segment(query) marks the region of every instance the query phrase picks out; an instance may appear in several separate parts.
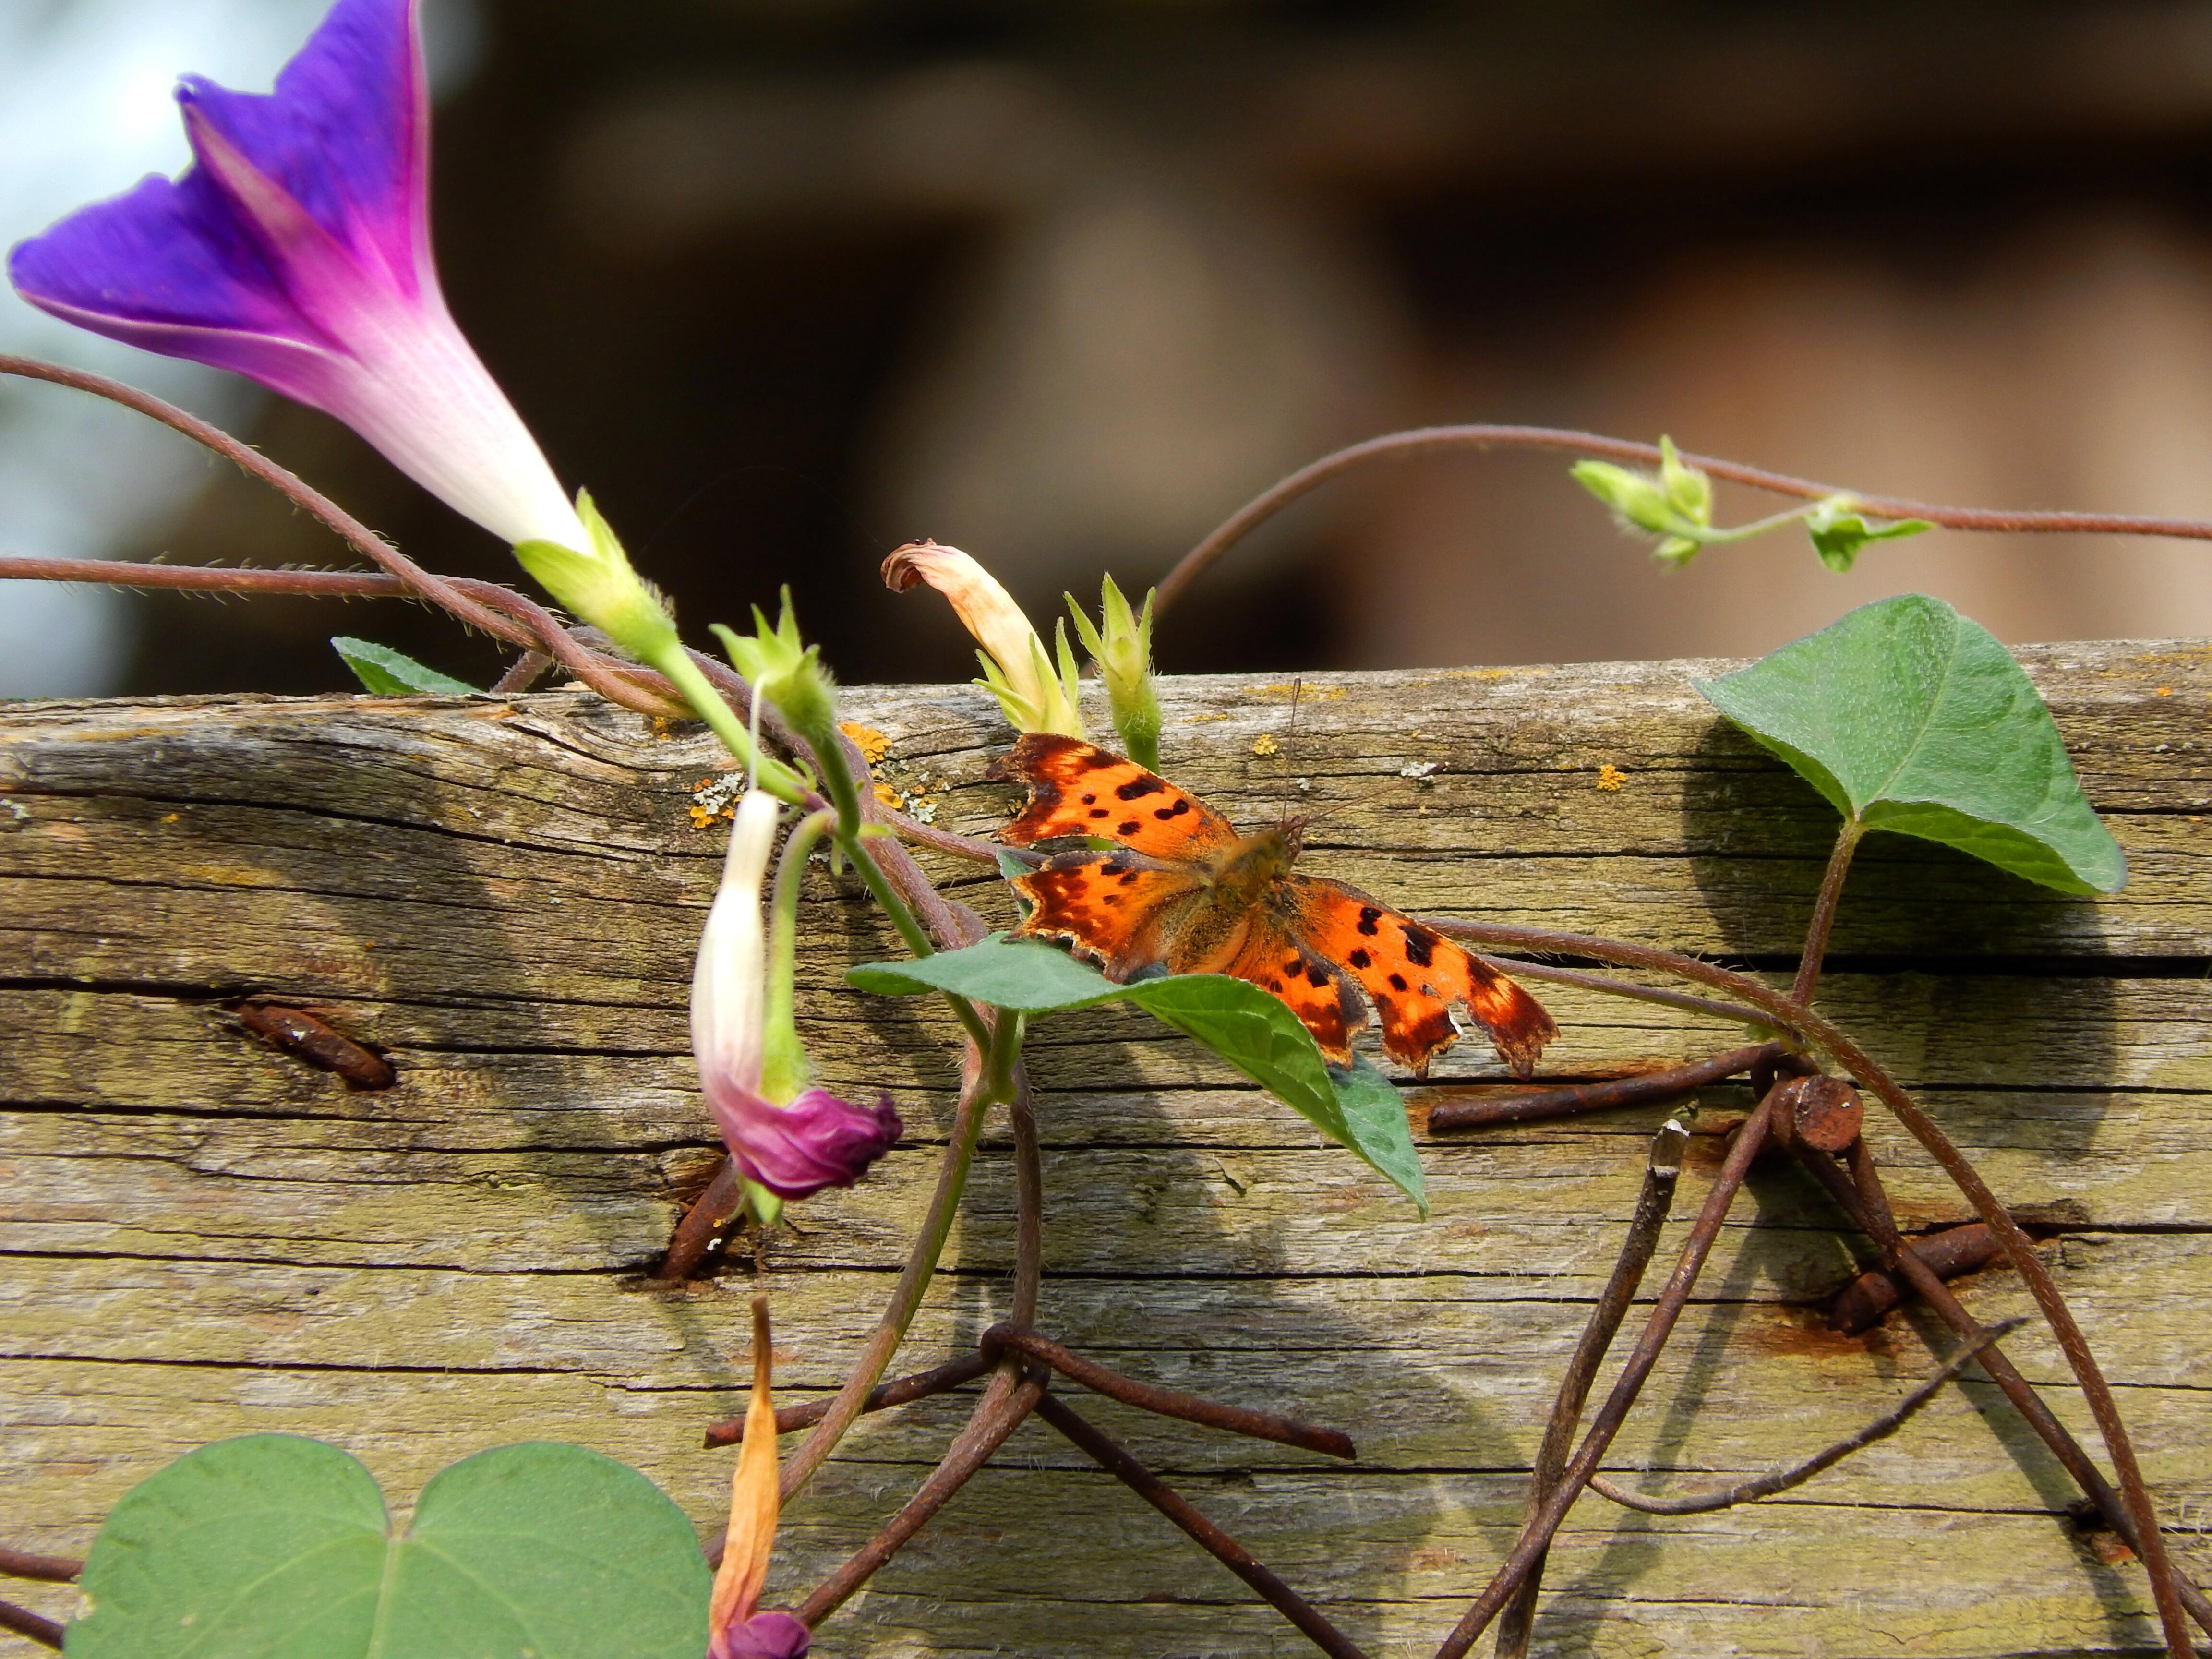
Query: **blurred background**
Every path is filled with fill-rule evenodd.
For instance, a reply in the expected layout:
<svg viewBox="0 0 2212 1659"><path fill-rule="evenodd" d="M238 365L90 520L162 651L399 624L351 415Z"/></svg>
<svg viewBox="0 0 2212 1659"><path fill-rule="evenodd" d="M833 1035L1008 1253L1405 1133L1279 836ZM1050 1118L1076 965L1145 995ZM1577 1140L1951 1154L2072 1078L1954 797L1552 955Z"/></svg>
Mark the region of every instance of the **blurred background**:
<svg viewBox="0 0 2212 1659"><path fill-rule="evenodd" d="M2212 5L2196 0L2069 4L1266 3L1255 0L422 0L437 95L436 237L453 307L569 483L587 484L696 636L789 582L808 632L852 681L965 678L973 665L942 605L883 591L875 568L892 544L926 533L977 553L1041 614L1107 570L1140 587L1254 491L1328 448L1392 428L1449 421L1539 422L1656 439L1869 490L1970 504L2212 515ZM1849 578L1829 575L1794 532L1662 572L1545 457L1492 453L1390 465L1314 496L1219 567L1161 628L1165 670L1474 664L1762 652L1885 592L1935 592L2010 640L2212 633L2212 547L1940 533L1871 549ZM0 241L185 158L167 88L182 70L260 89L314 24L322 0L0 0ZM328 635L367 635L483 684L499 671L489 647L404 605L186 599L0 582L0 696L348 687ZM52 386L0 385L0 553L350 564L320 530L165 433ZM50 322L7 296L0 345L107 369L229 423L439 569L512 578L506 550L416 490L329 419ZM1770 509L1723 490L1724 520Z"/></svg>

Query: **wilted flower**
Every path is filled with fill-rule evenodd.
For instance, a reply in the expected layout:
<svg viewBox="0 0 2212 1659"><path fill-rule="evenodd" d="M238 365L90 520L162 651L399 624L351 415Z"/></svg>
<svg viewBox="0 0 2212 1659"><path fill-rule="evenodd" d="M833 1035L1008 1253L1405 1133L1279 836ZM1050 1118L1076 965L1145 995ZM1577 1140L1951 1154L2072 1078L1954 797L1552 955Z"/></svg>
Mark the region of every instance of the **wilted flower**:
<svg viewBox="0 0 2212 1659"><path fill-rule="evenodd" d="M195 163L177 180L151 175L126 194L86 208L11 252L9 277L27 301L66 320L143 348L233 370L344 421L422 486L511 544L541 539L588 552L592 541L532 436L450 317L432 261L428 217L428 111L414 0L341 0L277 78L272 95L240 94L188 76L177 91Z"/></svg>
<svg viewBox="0 0 2212 1659"><path fill-rule="evenodd" d="M926 540L901 546L886 557L881 570L887 586L899 592L925 581L947 599L981 648L984 684L998 699L1009 721L1019 731L1050 732L1080 738L1086 736L1078 708L1076 666L1061 628L1056 628L1057 666L1026 616L1003 587L977 561L961 550Z"/></svg>
<svg viewBox="0 0 2212 1659"><path fill-rule="evenodd" d="M703 933L696 968L690 1013L694 1051L703 1092L739 1172L781 1199L800 1199L829 1186L848 1186L899 1136L902 1125L887 1097L873 1108L852 1104L818 1087L807 1087L786 1104L769 1100L762 1087L768 1000L768 962L761 893L777 820L777 802L764 792L754 789L738 803L722 882Z"/></svg>
<svg viewBox="0 0 2212 1659"><path fill-rule="evenodd" d="M780 1511L777 1431L772 1396L772 1344L766 1297L756 1297L753 1303L754 1378L741 1452L732 1479L732 1502L722 1558L710 1601L708 1659L800 1659L811 1647L811 1632L804 1623L787 1612L756 1612L766 1575Z"/></svg>

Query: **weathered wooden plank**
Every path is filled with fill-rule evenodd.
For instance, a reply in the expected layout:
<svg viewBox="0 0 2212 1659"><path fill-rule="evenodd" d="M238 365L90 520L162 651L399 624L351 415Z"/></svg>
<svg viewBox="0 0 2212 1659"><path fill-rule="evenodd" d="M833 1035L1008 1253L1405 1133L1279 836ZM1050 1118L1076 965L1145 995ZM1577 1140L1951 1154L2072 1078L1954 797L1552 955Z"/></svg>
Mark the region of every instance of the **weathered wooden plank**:
<svg viewBox="0 0 2212 1659"><path fill-rule="evenodd" d="M0 725L0 1459L16 1543L74 1550L131 1481L208 1437L283 1427L340 1440L404 1492L453 1456L527 1432L584 1441L639 1463L708 1527L728 1466L696 1431L738 1403L744 1279L655 1293L637 1280L708 1160L682 1006L720 842L685 810L715 758L705 738L558 693L465 702L230 699L14 707ZM1429 1223L1287 1112L1133 1014L1041 1023L1030 1046L1047 1154L1052 1328L1136 1374L1352 1426L1363 1460L1342 1470L1096 1405L1096 1412L1379 1653L1430 1643L1509 1541L1538 1418L1632 1203L1650 1111L1431 1143ZM1915 1086L2006 1195L2057 1232L2045 1249L2117 1381L2185 1560L2209 1573L2212 1193L2200 1152L2212 1084L2212 908L2199 878L2212 849L2212 649L2184 641L2027 653L2136 878L2111 901L2063 901L1930 848L1876 839L1854 873L1825 1003ZM1825 854L1829 817L1812 793L1711 718L1688 682L1725 664L1657 664L1309 678L1294 733L1281 681L1169 681L1169 768L1244 821L1312 812L1311 863L1424 909L1609 933L1786 969ZM1556 1552L1543 1651L1987 1654L2122 1651L2151 1640L2141 1578L2057 1522L2065 1484L1985 1384L1966 1385L1894 1439L1782 1502L1713 1517L1655 1521L1585 1502ZM1214 1565L1036 1427L823 1637L833 1653L1273 1654L1302 1647ZM1764 1172L1612 1463L1675 1490L1784 1462L1888 1407L1929 1364L1908 1326L1840 1340L1812 1311L1863 1254L1801 1177ZM872 1320L926 1196L952 1075L942 1018L842 989L842 964L893 947L821 871L809 886L802 1011L829 1080L897 1090L911 1134L860 1188L812 1202L768 1259L787 1388L827 1388ZM892 739L887 779L957 829L988 831L1008 796L981 776L1004 731L964 687L854 691L849 711ZM870 1423L789 1522L780 1583L819 1573L909 1491L964 1410L957 1398ZM1004 1309L1012 1199L1005 1146L987 1144L950 1267L916 1329L917 1364L953 1351ZM1601 1075L1735 1039L1707 1020L1563 990L1559 1071ZM362 1094L244 1034L227 1006L250 991L311 1000L398 1063L398 1087ZM1961 1218L1965 1208L1902 1136L1874 1132L1909 1221ZM2010 1345L2080 1432L2087 1418L2036 1328ZM1408 1107L1498 1083L1498 1067L1463 1043ZM1684 1216L1742 1094L1708 1091ZM1983 1317L2027 1310L2008 1272L1966 1285ZM1003 918L988 875L933 859L948 886Z"/></svg>

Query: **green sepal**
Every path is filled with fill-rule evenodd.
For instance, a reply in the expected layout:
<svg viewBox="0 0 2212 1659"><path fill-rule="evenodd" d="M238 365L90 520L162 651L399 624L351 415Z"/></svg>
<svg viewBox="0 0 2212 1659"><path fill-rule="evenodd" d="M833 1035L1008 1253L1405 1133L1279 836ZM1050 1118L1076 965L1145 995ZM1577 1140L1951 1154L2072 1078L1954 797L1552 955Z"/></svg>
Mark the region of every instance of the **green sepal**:
<svg viewBox="0 0 2212 1659"><path fill-rule="evenodd" d="M1148 769L1158 769L1158 743L1164 719L1152 685L1151 639L1153 594L1148 592L1140 614L1134 613L1109 574L1102 582L1101 625L1094 627L1073 594L1064 595L1072 618L1087 653L1097 665L1108 694L1111 715L1127 756Z"/></svg>
<svg viewBox="0 0 2212 1659"><path fill-rule="evenodd" d="M576 508L593 544L586 552L548 541L532 539L514 546L517 560L565 608L606 634L617 646L641 661L650 661L679 643L675 623L664 596L635 573L622 546L586 491L578 492Z"/></svg>

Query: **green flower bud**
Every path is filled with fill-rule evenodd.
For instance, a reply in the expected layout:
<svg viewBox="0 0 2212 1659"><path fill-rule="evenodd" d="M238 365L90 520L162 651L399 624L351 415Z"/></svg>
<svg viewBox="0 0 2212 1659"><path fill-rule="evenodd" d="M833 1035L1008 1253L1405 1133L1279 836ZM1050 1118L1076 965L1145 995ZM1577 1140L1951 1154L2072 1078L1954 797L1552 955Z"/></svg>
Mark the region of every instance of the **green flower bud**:
<svg viewBox="0 0 2212 1659"><path fill-rule="evenodd" d="M1659 441L1662 453L1660 481L1668 504L1683 518L1699 527L1710 527L1712 513L1712 488L1708 476L1681 461L1669 437L1662 434Z"/></svg>
<svg viewBox="0 0 2212 1659"><path fill-rule="evenodd" d="M1650 475L1601 461L1587 460L1577 463L1571 470L1571 476L1608 507L1626 527L1662 534L1671 532L1678 516L1662 485Z"/></svg>
<svg viewBox="0 0 2212 1659"><path fill-rule="evenodd" d="M1153 595L1148 592L1140 615L1133 613L1109 574L1102 582L1101 627L1095 629L1072 594L1065 596L1076 629L1088 654L1097 665L1109 700L1112 718L1127 757L1149 769L1158 770L1162 714L1152 686L1151 640Z"/></svg>
<svg viewBox="0 0 2212 1659"><path fill-rule="evenodd" d="M620 647L641 661L651 661L679 644L675 623L664 597L635 572L623 547L586 492L579 492L576 508L593 544L587 552L544 540L525 541L513 549L520 562L562 605L582 620L601 629Z"/></svg>
<svg viewBox="0 0 2212 1659"><path fill-rule="evenodd" d="M720 623L711 625L731 661L759 696L773 704L812 750L822 768L824 785L839 809L841 819L855 830L859 822L857 791L845 763L837 726L833 676L819 661L819 647L804 644L799 631L788 586L782 589L780 617L772 626L757 606L752 607L756 628L752 635L741 635Z"/></svg>

